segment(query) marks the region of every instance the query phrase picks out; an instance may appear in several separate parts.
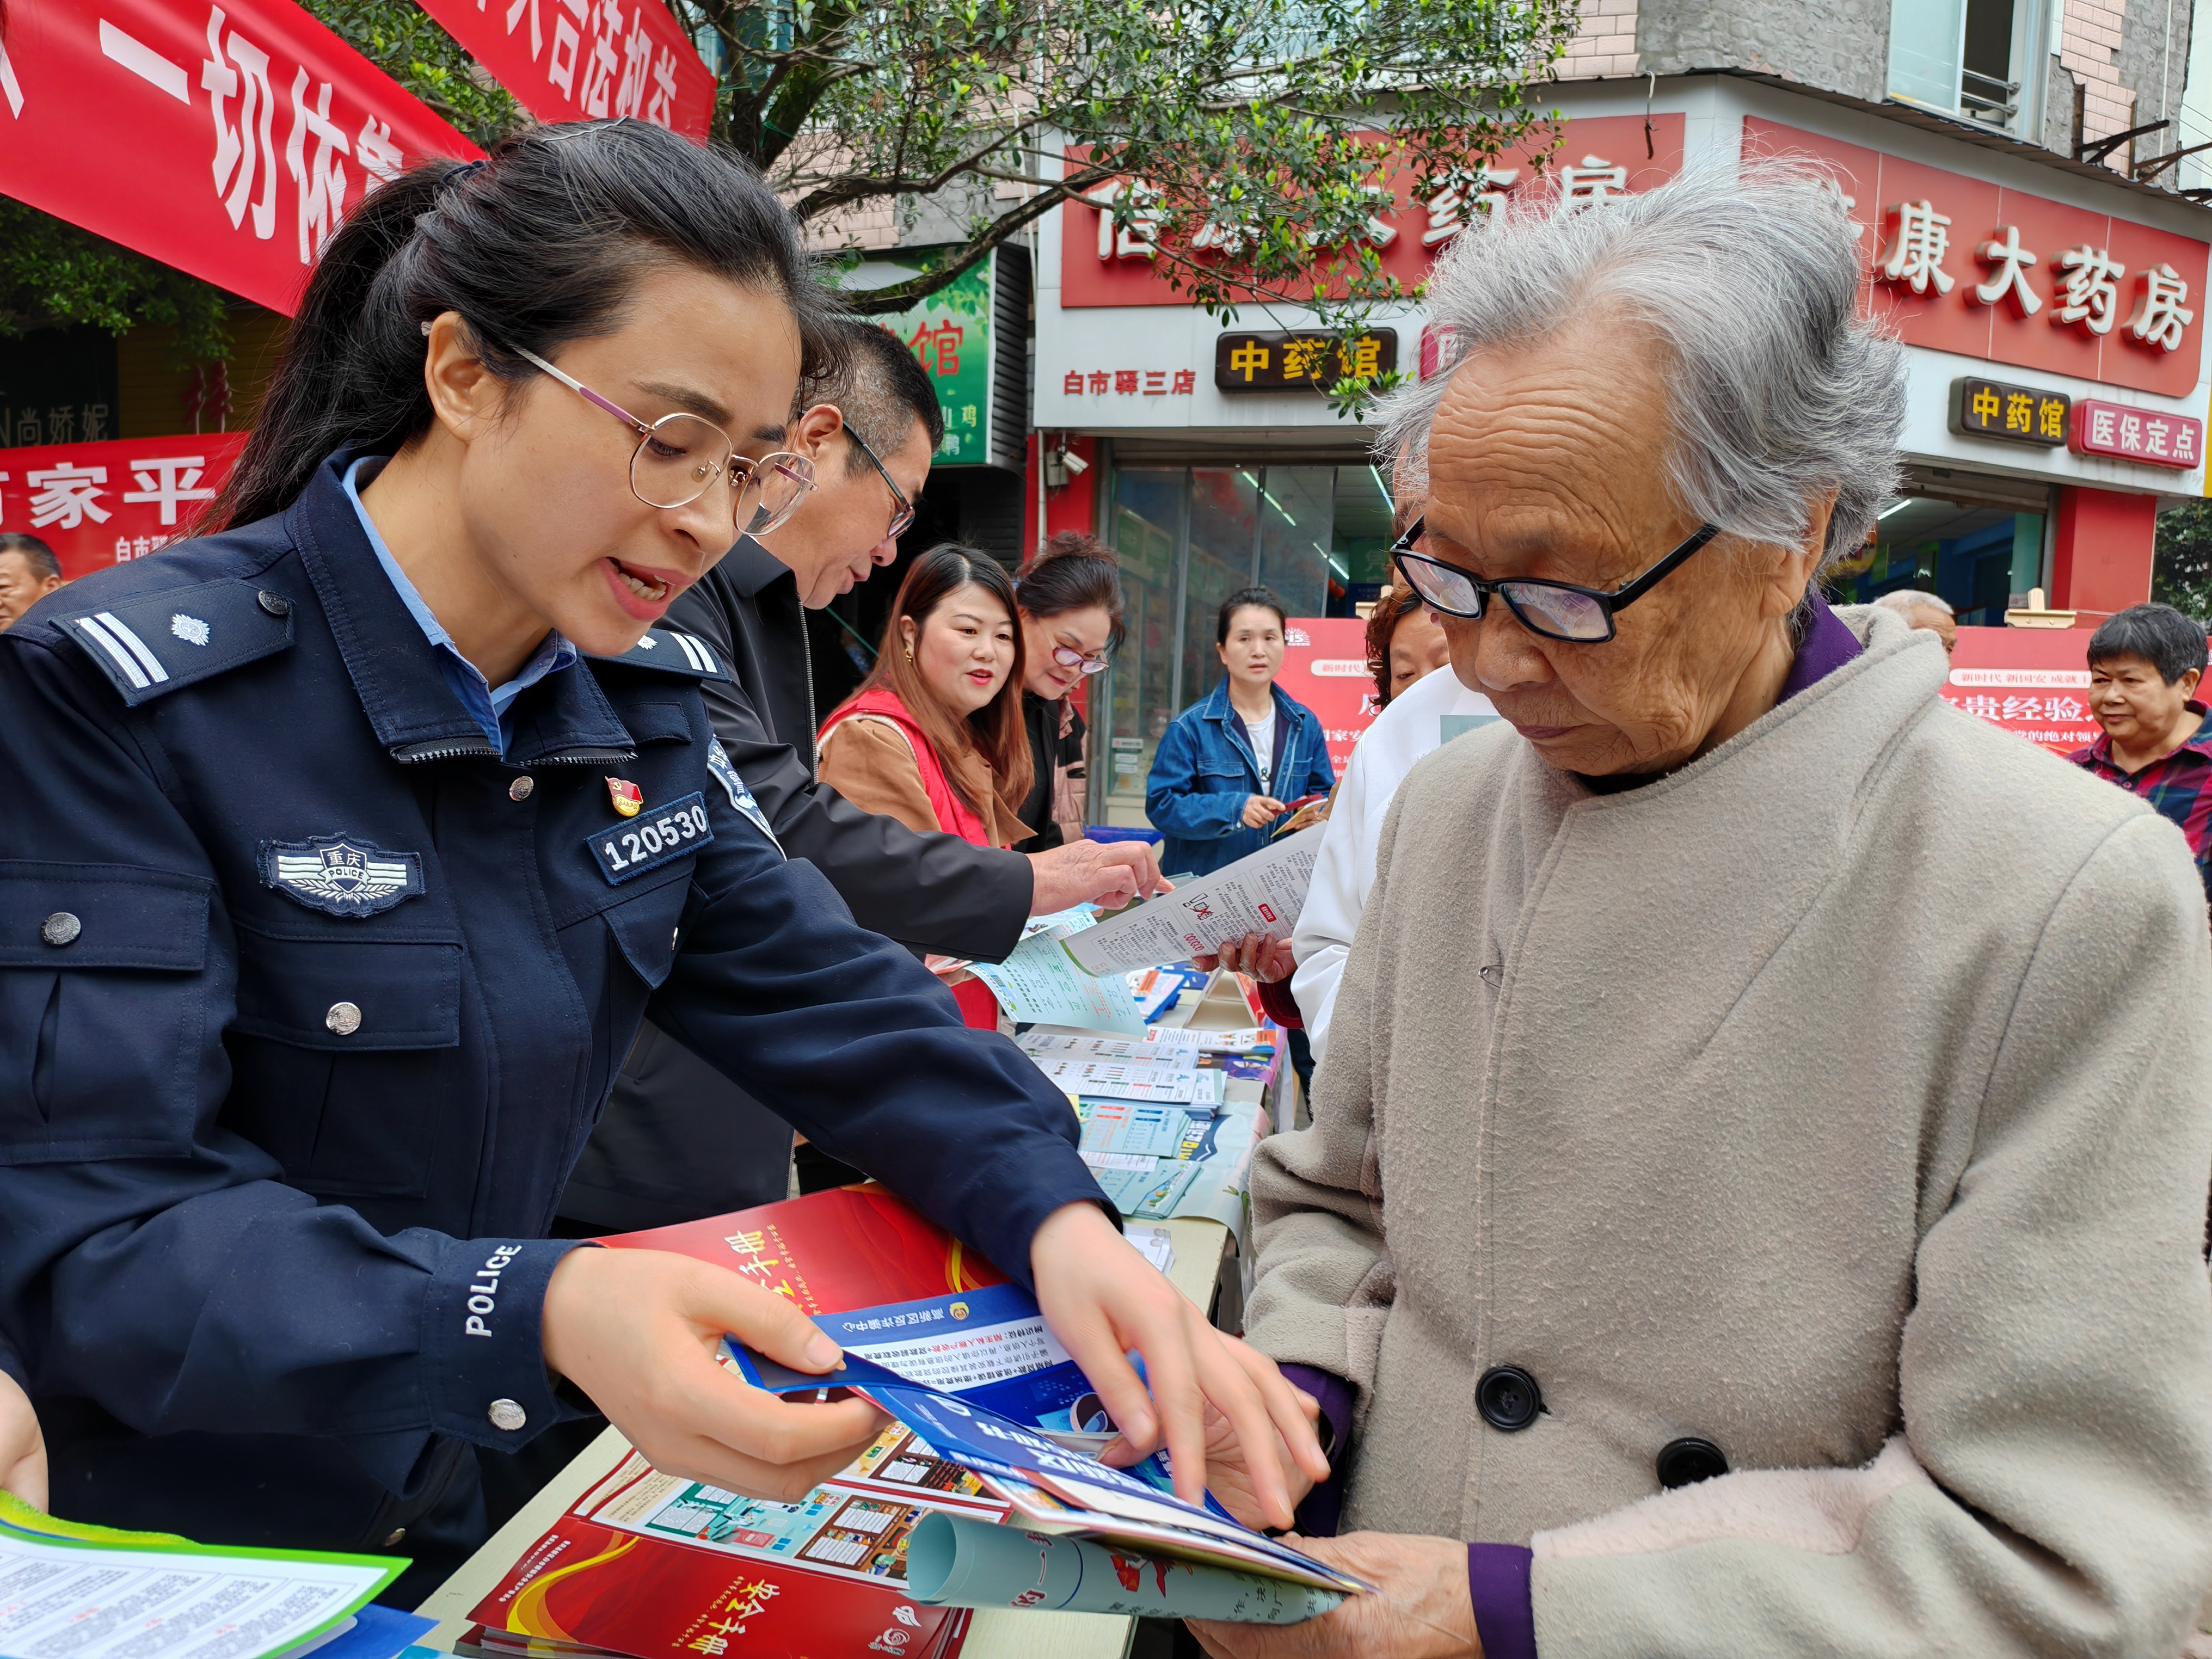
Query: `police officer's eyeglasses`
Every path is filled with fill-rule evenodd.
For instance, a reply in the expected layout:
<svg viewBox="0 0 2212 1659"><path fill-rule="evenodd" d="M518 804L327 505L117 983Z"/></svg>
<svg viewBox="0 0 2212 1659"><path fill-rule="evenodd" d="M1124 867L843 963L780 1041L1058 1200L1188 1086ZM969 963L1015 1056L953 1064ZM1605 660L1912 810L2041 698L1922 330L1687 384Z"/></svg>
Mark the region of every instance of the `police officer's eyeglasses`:
<svg viewBox="0 0 2212 1659"><path fill-rule="evenodd" d="M688 413L670 414L653 422L645 422L529 350L513 347L519 356L623 422L640 436L629 468L632 492L647 505L665 509L684 507L703 497L726 474L736 489L732 515L738 533L758 537L783 524L815 486L812 462L799 454L779 451L754 462L737 453L729 434L705 418Z"/></svg>
<svg viewBox="0 0 2212 1659"><path fill-rule="evenodd" d="M916 509L893 480L881 460L857 431L848 424L844 428L848 437L878 472L893 498L894 508L885 539L895 539L911 526L916 516Z"/></svg>
<svg viewBox="0 0 2212 1659"><path fill-rule="evenodd" d="M1625 586L1609 591L1543 580L1486 580L1413 550L1425 534L1425 519L1418 519L1389 551L1407 583L1426 605L1443 614L1465 619L1480 619L1492 593L1503 598L1516 619L1533 634L1569 642L1604 642L1615 637L1615 613L1638 600L1719 533L1718 526L1706 523L1655 564Z"/></svg>

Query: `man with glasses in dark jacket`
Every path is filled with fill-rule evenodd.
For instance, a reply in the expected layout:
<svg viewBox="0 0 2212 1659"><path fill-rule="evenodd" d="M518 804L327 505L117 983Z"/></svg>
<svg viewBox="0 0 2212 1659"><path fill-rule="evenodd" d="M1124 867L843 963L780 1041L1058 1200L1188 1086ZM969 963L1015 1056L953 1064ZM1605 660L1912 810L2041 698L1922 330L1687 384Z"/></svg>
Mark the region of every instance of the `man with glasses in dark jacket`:
<svg viewBox="0 0 2212 1659"><path fill-rule="evenodd" d="M1011 952L1028 917L1091 900L1112 902L1158 887L1158 866L1144 844L1080 842L1033 856L972 845L951 835L914 833L892 818L863 811L816 780L805 611L820 609L894 559L945 428L933 382L902 343L872 322L848 321L846 366L831 381L802 387L789 444L813 461L817 487L767 545L746 538L670 609L667 626L695 636L720 658L732 678L704 683L709 713L721 742L790 857L809 859L836 888L860 924L921 951L996 961ZM785 1196L792 1135L787 1125L647 1024L562 1199L562 1227L573 1236L666 1224ZM840 1165L823 1177L853 1179Z"/></svg>

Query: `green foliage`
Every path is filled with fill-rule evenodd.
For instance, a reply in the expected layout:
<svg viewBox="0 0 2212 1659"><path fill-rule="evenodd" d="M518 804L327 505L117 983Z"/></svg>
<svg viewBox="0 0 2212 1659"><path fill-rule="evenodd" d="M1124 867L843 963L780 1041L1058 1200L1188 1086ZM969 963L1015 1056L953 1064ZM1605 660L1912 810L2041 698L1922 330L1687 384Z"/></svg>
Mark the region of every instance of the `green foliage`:
<svg viewBox="0 0 2212 1659"><path fill-rule="evenodd" d="M1430 191L1474 182L1486 161L1523 141L1545 149L1550 124L1525 101L1527 87L1549 78L1577 25L1576 0L671 0L686 26L718 38L726 70L716 135L758 162L800 214L831 234L857 210L890 209L909 227L927 214L957 246L912 281L848 296L858 310L890 312L909 307L1066 199L1112 193L1115 224L1158 243L1154 268L1194 303L1226 319L1241 306L1297 305L1347 337L1374 304L1411 297L1361 239L1378 185L1410 173ZM1339 408L1357 407L1371 386L1339 387Z"/></svg>
<svg viewBox="0 0 2212 1659"><path fill-rule="evenodd" d="M442 118L482 146L528 124L529 117L510 94L490 78L452 37L411 0L306 0L307 9L323 23L385 71Z"/></svg>
<svg viewBox="0 0 2212 1659"><path fill-rule="evenodd" d="M2179 609L2195 619L2212 619L2212 501L2196 501L2160 514L2156 522L2152 599Z"/></svg>
<svg viewBox="0 0 2212 1659"><path fill-rule="evenodd" d="M33 329L79 324L94 325L119 337L140 324L170 325L178 330L174 352L182 360L225 358L230 348L225 294L210 284L11 199L0 197L0 336L16 336Z"/></svg>

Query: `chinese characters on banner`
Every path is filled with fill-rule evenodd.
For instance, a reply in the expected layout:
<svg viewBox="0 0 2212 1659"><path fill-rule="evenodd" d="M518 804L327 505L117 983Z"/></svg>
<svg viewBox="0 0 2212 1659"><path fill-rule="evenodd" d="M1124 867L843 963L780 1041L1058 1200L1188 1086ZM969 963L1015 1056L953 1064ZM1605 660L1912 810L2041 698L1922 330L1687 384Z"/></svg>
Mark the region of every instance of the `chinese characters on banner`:
<svg viewBox="0 0 2212 1659"><path fill-rule="evenodd" d="M1331 762L1337 776L1342 778L1354 744L1377 715L1376 687L1365 661L1365 621L1353 618L1292 618L1287 625L1285 657L1277 680L1286 695L1310 708L1320 720Z"/></svg>
<svg viewBox="0 0 2212 1659"><path fill-rule="evenodd" d="M1754 118L1745 118L1744 154L1808 156L1833 168L1856 225L1867 267L1866 304L1909 344L2177 398L2191 396L2197 386L2208 243Z"/></svg>
<svg viewBox="0 0 2212 1659"><path fill-rule="evenodd" d="M1458 177L1424 180L1402 173L1369 186L1375 205L1357 240L1375 251L1383 270L1411 287L1424 280L1433 260L1468 224L1517 192L1555 186L1577 206L1598 206L1613 198L1653 187L1680 170L1685 123L1680 112L1653 116L1649 157L1644 117L1587 117L1558 124L1564 137L1547 173L1540 173L1528 155L1512 150ZM1146 210L1146 186L1115 179L1089 192L1089 207L1071 204L1062 208L1060 301L1062 307L1190 304L1187 280L1181 294L1158 276L1158 216ZM1245 230L1233 222L1216 220L1200 226L1188 240L1191 254L1235 256L1243 246ZM1127 222L1117 223L1110 209L1127 195L1132 212ZM1079 147L1070 153L1071 166L1087 153Z"/></svg>
<svg viewBox="0 0 2212 1659"><path fill-rule="evenodd" d="M661 0L425 0L423 9L460 42L532 114L546 122L630 116L673 131L702 143L708 137L714 111L716 80Z"/></svg>
<svg viewBox="0 0 2212 1659"><path fill-rule="evenodd" d="M377 185L428 157L477 158L479 150L290 0L9 0L8 38L0 51L0 191L289 315L294 310L309 268L347 211Z"/></svg>
<svg viewBox="0 0 2212 1659"><path fill-rule="evenodd" d="M2094 740L2101 733L2088 713L2087 629L2039 629L1962 626L1942 697L1961 711L2002 727L2063 756Z"/></svg>
<svg viewBox="0 0 2212 1659"><path fill-rule="evenodd" d="M2069 446L2075 452L2185 471L2196 467L2203 459L2203 422L2191 416L2120 405L2097 399L2084 399L2075 406L2069 434Z"/></svg>
<svg viewBox="0 0 2212 1659"><path fill-rule="evenodd" d="M115 441L52 444L0 450L0 532L20 532L35 535L54 550L65 578L72 580L100 568L158 551L190 533L193 520L226 481L246 437L242 431Z"/></svg>

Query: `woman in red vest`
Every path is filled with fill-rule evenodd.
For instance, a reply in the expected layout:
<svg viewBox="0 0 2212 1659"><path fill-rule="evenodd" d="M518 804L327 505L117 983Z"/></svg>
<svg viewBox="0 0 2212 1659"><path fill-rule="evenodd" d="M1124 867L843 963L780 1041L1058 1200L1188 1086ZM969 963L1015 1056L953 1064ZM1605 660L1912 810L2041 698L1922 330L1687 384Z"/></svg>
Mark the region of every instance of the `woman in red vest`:
<svg viewBox="0 0 2212 1659"><path fill-rule="evenodd" d="M917 558L900 588L874 668L858 690L823 722L817 737L820 778L857 806L894 817L917 832L943 831L981 846L1007 848L1036 832L1018 817L1032 785L1034 763L1022 713L1023 640L1013 586L1002 567L980 550L948 543ZM981 982L966 979L952 987L969 1024L988 1029L997 1024L997 1005Z"/></svg>

